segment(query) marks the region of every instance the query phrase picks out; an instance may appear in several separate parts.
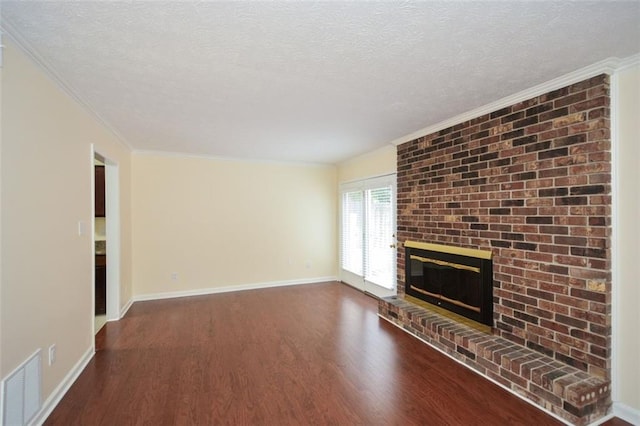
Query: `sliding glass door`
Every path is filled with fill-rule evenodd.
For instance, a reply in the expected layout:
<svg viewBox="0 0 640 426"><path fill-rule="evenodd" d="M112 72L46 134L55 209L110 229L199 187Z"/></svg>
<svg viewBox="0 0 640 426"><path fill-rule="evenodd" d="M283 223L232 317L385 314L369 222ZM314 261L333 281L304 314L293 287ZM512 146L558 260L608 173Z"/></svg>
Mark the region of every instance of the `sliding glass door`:
<svg viewBox="0 0 640 426"><path fill-rule="evenodd" d="M396 294L396 242L395 238L396 196L395 174L341 185L341 217L340 276L342 281L379 297L384 297Z"/></svg>

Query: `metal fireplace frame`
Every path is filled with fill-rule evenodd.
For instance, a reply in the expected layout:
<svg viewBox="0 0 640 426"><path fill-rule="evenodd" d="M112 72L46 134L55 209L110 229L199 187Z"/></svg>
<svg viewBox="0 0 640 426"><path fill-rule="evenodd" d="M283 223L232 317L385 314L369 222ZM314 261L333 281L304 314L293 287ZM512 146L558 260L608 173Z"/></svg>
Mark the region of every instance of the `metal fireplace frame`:
<svg viewBox="0 0 640 426"><path fill-rule="evenodd" d="M427 302L488 326L493 327L493 279L492 256L491 251L479 250L436 244L407 241L403 244L405 248L405 294L418 298ZM474 267L480 269L479 273L481 292L480 312L475 311L439 298L435 297L413 290L410 285L411 255L440 261Z"/></svg>

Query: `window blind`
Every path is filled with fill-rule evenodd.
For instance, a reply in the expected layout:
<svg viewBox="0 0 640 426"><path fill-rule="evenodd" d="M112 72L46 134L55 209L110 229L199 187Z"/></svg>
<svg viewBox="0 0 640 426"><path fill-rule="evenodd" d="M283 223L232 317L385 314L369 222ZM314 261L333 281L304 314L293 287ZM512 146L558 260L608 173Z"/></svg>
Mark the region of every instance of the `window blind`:
<svg viewBox="0 0 640 426"><path fill-rule="evenodd" d="M378 292L375 288L366 286L373 283L374 287L394 291L396 282L395 271L395 176L389 175L341 185L340 267L342 271L341 278L352 285L363 285L364 290Z"/></svg>
<svg viewBox="0 0 640 426"><path fill-rule="evenodd" d="M364 213L363 192L359 190L344 192L342 195L342 216L341 267L346 270L361 276L363 275L363 264L364 248L363 244L364 222Z"/></svg>
<svg viewBox="0 0 640 426"><path fill-rule="evenodd" d="M387 186L365 190L366 208L365 231L364 235L365 243L364 261L365 279L375 284L388 287L394 283L394 270L393 266L394 258L391 248L394 242L394 236L395 232L393 228L394 223L391 184Z"/></svg>

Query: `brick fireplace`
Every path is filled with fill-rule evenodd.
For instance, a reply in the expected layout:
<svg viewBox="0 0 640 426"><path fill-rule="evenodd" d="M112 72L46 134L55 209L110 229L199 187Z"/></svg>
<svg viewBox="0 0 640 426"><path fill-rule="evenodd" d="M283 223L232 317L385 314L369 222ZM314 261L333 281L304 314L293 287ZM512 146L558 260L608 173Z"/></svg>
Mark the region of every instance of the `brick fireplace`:
<svg viewBox="0 0 640 426"><path fill-rule="evenodd" d="M398 249L398 297L380 301L380 315L531 401L575 424L585 424L605 415L610 406L611 296L610 226L611 222L611 178L609 96L609 76L601 75L481 116L397 146L398 238L400 244L408 240L491 251L493 256L493 323L490 333L484 333L441 317L405 299L405 252Z"/></svg>

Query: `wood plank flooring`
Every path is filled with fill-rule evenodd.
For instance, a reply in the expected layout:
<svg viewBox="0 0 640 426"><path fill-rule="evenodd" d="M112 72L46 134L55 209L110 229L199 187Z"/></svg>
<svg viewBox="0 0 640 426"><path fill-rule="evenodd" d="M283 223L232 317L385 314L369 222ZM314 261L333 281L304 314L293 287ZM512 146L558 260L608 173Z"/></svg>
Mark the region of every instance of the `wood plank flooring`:
<svg viewBox="0 0 640 426"><path fill-rule="evenodd" d="M342 283L316 284L136 303L121 321L108 323L97 336L97 354L45 423L49 425L223 425L325 425L556 425L560 422L458 364L378 317L375 300Z"/></svg>

